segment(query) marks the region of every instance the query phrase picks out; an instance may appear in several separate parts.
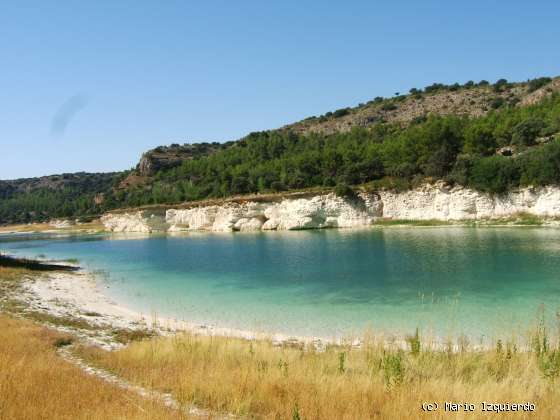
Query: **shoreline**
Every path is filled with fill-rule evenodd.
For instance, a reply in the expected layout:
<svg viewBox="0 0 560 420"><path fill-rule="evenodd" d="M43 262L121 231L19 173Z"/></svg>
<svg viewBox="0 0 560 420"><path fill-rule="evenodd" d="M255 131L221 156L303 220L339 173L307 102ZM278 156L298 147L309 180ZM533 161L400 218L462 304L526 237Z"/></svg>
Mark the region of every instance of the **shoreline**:
<svg viewBox="0 0 560 420"><path fill-rule="evenodd" d="M312 346L316 349L322 349L328 345L349 344L353 346L360 346L360 340L350 342L342 338L338 340L312 336L302 336L263 332L216 326L209 323L197 323L170 317L160 317L154 314L146 314L130 308L114 300L102 291L103 282L96 278L95 274L82 270L71 273L59 272L43 274L35 278L24 281L22 292L18 293L15 297L27 305L29 311L39 311L55 317L68 317L73 319L82 320L102 329L148 330L162 336L180 333L187 333L196 335L238 338L249 340L269 340L275 345ZM96 336L83 337L107 349L121 348L114 340Z"/></svg>
<svg viewBox="0 0 560 420"><path fill-rule="evenodd" d="M94 271L79 270L71 273L56 272L37 276L32 280L23 281L23 292L15 296L32 310L55 316L61 316L78 319L106 329L116 328L134 330L151 330L163 335L183 332L197 335L227 337L251 340L267 340L279 345L310 346L321 348L330 345L342 345L359 346L370 337L367 329L358 333L351 333L331 336L290 334L290 330L282 332L219 326L204 319L196 322L172 316L158 316L156 312L145 312L128 307L126 302L112 296L104 290L109 284ZM193 231L194 232L120 233L96 233L116 239L147 238L159 236L177 236L219 234L229 236L238 233ZM433 349L442 349L451 346L455 349L459 347L458 341L466 336L456 334L451 336L435 335L431 332L421 331L423 345ZM402 348L407 348L410 335L402 332L385 331L377 333L372 337L373 341ZM419 227L430 228L475 228L479 225L465 225L445 224L430 226L417 226L413 224L386 225L375 225L364 227L344 228L343 231L375 230L386 228L406 229ZM498 341L503 341L503 334L485 336L484 342L470 346L475 349L485 349L493 346ZM43 263L71 263L74 267L79 268L77 260L48 260L44 255L38 258ZM541 228L550 226L484 225L480 227ZM525 330L516 330L514 334L518 337L525 337ZM477 338L467 334L466 338L475 344ZM261 234L265 232L240 232L246 234ZM112 340L105 340L108 347L113 346ZM67 232L56 232L62 235L71 234ZM17 252L14 256L25 257ZM88 236L86 232L81 232L83 236Z"/></svg>
<svg viewBox="0 0 560 420"><path fill-rule="evenodd" d="M106 234L124 238L129 237L174 236L179 236L191 234L240 234L271 233L297 231L327 231L331 230L352 231L387 229L422 228L548 228L560 228L560 218L538 217L533 221L525 221L518 217L510 217L499 219L456 220L450 221L433 219L427 220L401 219L393 219L379 220L374 223L366 225L343 227L326 227L279 230L239 231L219 231L199 229L179 230L128 231L113 231L104 227L95 229L69 228L45 228L39 223L26 224L23 230L21 225L8 225L0 226L0 236L43 234L70 235L93 235Z"/></svg>
<svg viewBox="0 0 560 420"><path fill-rule="evenodd" d="M198 336L232 338L248 340L269 341L273 346L290 347L323 351L329 346L347 346L359 349L365 342L373 342L389 349L399 349L406 350L410 345L411 336L387 333L354 335L335 338L327 338L319 336L304 336L217 326L210 323L200 323L169 317L160 317L155 314L147 314L127 307L125 303L117 302L103 292L103 281L97 278L95 274L82 270L72 272L59 272L45 273L23 281L22 290L14 297L27 305L26 311L38 312L57 318L89 323L94 328L67 328L56 324L50 325L65 332L77 333L83 339L107 350L119 349L127 345L116 340L110 333L116 329L131 332L146 332L148 336L167 336L184 333ZM421 338L422 347L437 351L462 351L462 340L470 341L468 337L459 336L452 339L439 336L428 335ZM483 351L493 348L501 339L488 338L485 342L470 342L469 351ZM518 336L521 350L530 344Z"/></svg>

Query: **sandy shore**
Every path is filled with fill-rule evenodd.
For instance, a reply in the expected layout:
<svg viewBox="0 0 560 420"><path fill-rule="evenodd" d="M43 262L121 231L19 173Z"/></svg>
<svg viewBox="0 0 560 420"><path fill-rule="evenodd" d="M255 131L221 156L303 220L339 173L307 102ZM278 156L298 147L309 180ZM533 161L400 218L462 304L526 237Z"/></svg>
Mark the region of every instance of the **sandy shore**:
<svg viewBox="0 0 560 420"><path fill-rule="evenodd" d="M108 286L92 274L84 271L70 272L55 272L45 274L25 282L23 290L17 298L25 303L29 310L41 312L55 316L83 320L99 329L92 333L82 332L88 340L109 349L121 347L108 335L104 336L102 331L113 328L136 330L152 330L161 335L167 335L179 332L187 332L201 335L237 337L247 339L267 339L278 345L290 344L297 345L311 345L319 349L330 343L334 345L334 340L316 337L290 336L279 334L272 334L221 327L209 324L199 324L174 318L158 317L152 314L144 314L131 309L120 303L116 302L106 295L103 290ZM359 345L358 341L348 344Z"/></svg>

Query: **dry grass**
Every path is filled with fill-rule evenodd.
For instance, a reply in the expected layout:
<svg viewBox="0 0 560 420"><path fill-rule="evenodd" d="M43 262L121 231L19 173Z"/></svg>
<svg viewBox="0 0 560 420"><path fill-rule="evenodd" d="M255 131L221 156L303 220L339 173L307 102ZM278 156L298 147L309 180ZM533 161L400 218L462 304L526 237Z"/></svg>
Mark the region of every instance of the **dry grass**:
<svg viewBox="0 0 560 420"><path fill-rule="evenodd" d="M408 351L384 349L372 342L360 348L332 347L321 353L291 348L278 348L265 341L247 341L239 339L182 335L170 338L160 338L132 344L125 349L110 353L90 348L80 348L80 354L92 363L102 366L136 383L171 392L182 403L193 403L199 406L258 418L337 419L392 418L415 419L424 414L420 408L424 402L467 402L476 403L476 414L461 412L457 418L485 417L489 414L480 411L480 402L530 402L536 405L536 413L516 413L519 418L560 418L557 401L560 397L557 381L560 374L560 353L550 348L543 336L538 336L533 350L521 352L512 344L499 344L495 349L482 352L472 351L453 352L421 350L417 341L412 340Z"/></svg>
<svg viewBox="0 0 560 420"><path fill-rule="evenodd" d="M40 223L18 224L0 226L0 233L5 232L17 232L21 233L30 232L43 232L47 231L68 232L95 231L104 231L104 225L97 219L90 222L77 224L66 228L57 228L48 223Z"/></svg>
<svg viewBox="0 0 560 420"><path fill-rule="evenodd" d="M7 299L11 298L21 290L21 285L24 280L38 275L38 273L21 267L6 267L0 266L0 305Z"/></svg>
<svg viewBox="0 0 560 420"><path fill-rule="evenodd" d="M159 403L145 400L133 394L108 384L99 379L87 375L78 368L66 362L56 355L56 347L68 344L72 338L36 325L29 321L13 319L0 314L0 418L5 419L167 419L180 418L178 413L163 408Z"/></svg>

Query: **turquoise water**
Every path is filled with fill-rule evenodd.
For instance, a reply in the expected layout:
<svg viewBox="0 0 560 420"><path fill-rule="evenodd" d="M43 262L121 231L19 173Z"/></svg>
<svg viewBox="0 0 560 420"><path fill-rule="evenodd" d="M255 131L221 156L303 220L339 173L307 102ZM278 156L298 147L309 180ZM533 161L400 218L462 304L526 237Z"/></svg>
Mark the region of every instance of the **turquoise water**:
<svg viewBox="0 0 560 420"><path fill-rule="evenodd" d="M549 228L396 228L355 231L343 230L222 234L189 234L182 236L156 236L140 238L112 235L59 237L0 235L0 249L27 256L43 255L52 258L76 258L89 270L101 270L108 286L107 291L114 299L140 311L226 327L292 334L331 337L363 333L366 329L399 334L411 333L417 326L436 335L458 334L495 336L534 324L539 307L544 304L551 318L560 305L560 230Z"/></svg>

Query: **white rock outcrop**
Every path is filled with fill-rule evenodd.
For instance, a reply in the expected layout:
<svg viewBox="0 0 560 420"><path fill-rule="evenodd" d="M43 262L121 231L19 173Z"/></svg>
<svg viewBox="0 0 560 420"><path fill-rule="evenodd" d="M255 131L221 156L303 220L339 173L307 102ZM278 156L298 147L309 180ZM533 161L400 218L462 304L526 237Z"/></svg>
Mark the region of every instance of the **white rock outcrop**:
<svg viewBox="0 0 560 420"><path fill-rule="evenodd" d="M68 220L60 220L57 219L49 221L49 225L57 229L63 229L72 227L75 223L75 222Z"/></svg>
<svg viewBox="0 0 560 420"><path fill-rule="evenodd" d="M141 211L120 213L107 213L101 217L101 221L107 230L115 232L135 232L150 233L156 231L167 231L170 226L166 223L164 215L145 210Z"/></svg>
<svg viewBox="0 0 560 420"><path fill-rule="evenodd" d="M383 191L375 193L360 193L354 198L342 198L333 194L319 195L308 198L285 198L277 202L227 202L222 205L201 206L184 209L169 209L164 214L146 210L129 213L110 213L103 216L102 221L107 229L116 232L194 231L217 231L295 230L301 229L362 227L372 225L377 219L428 220L456 221L465 220L490 219L514 216L519 213L527 213L542 217L560 217L560 187L524 188L507 194L494 196L459 186L451 187L442 182L438 182L402 193Z"/></svg>

